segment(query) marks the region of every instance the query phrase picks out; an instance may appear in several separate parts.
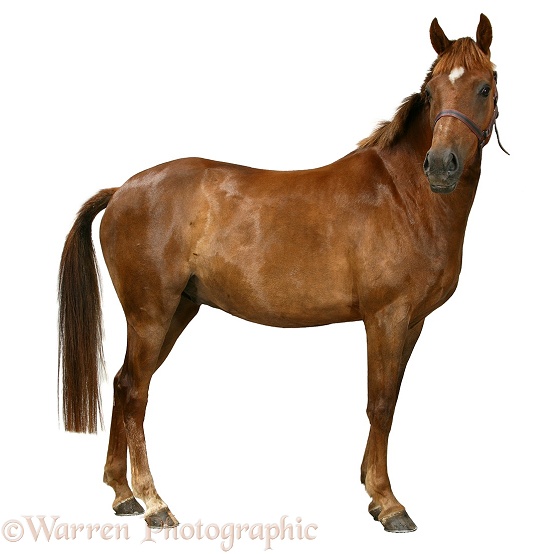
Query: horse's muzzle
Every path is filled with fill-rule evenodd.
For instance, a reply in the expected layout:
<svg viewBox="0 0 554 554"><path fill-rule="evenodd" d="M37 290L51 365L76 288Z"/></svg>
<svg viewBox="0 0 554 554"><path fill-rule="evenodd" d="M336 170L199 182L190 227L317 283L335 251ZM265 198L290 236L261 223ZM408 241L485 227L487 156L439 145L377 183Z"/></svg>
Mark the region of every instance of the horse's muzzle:
<svg viewBox="0 0 554 554"><path fill-rule="evenodd" d="M463 165L460 161L458 156L451 150L434 150L432 149L428 151L423 164L423 170L429 181L430 185L432 191L438 193L450 193L455 189L463 169Z"/></svg>

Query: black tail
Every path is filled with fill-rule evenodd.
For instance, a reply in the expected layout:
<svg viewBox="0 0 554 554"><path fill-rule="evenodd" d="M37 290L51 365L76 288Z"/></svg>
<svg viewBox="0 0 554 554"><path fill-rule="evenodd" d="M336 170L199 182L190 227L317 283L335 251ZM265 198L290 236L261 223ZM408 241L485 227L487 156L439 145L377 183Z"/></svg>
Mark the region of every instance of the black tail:
<svg viewBox="0 0 554 554"><path fill-rule="evenodd" d="M58 385L61 377L63 393L63 417L65 429L72 432L93 433L97 431L98 416L103 427L101 408L99 382L99 372L103 364L101 302L97 263L91 235L92 223L96 215L106 207L117 188L100 191L83 205L65 242L60 264L58 285L59 317Z"/></svg>

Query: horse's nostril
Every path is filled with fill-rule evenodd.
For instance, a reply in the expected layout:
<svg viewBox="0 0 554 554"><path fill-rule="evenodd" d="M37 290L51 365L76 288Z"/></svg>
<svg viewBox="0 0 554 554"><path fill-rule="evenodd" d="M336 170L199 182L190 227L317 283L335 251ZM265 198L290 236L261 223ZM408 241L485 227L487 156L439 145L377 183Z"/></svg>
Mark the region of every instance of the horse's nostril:
<svg viewBox="0 0 554 554"><path fill-rule="evenodd" d="M457 157L454 153L450 153L445 164L447 172L450 175L456 172L459 166Z"/></svg>
<svg viewBox="0 0 554 554"><path fill-rule="evenodd" d="M426 155L423 165L424 172L427 174L429 173L430 166L429 155L429 151Z"/></svg>
<svg viewBox="0 0 554 554"><path fill-rule="evenodd" d="M462 165L456 154L452 150L448 149L444 150L440 149L435 150L431 149L426 154L423 164L423 170L428 179L432 176L439 179L455 179L461 171Z"/></svg>

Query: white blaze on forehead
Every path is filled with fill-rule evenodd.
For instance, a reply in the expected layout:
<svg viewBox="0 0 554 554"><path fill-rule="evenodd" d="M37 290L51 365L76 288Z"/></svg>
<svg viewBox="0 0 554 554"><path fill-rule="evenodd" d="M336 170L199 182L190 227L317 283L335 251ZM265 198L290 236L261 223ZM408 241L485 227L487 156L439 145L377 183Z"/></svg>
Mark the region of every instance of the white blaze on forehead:
<svg viewBox="0 0 554 554"><path fill-rule="evenodd" d="M449 76L449 79L452 84L464 74L465 70L463 67L455 67L451 72Z"/></svg>

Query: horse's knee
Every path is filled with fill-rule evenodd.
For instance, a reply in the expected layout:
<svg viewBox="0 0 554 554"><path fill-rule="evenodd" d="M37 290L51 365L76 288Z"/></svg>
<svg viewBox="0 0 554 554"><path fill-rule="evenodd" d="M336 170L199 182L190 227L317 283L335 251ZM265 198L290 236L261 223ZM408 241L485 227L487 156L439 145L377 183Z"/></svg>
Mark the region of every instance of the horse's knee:
<svg viewBox="0 0 554 554"><path fill-rule="evenodd" d="M395 408L395 402L384 399L379 399L369 403L366 412L372 428L376 427L383 431L390 431Z"/></svg>

